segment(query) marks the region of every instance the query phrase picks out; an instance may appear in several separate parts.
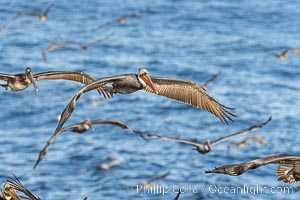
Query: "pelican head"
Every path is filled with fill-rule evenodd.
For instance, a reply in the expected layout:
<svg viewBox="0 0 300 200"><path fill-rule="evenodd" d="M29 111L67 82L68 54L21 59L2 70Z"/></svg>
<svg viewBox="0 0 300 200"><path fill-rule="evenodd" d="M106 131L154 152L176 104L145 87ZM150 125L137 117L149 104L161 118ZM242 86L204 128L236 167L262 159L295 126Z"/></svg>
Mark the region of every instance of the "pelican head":
<svg viewBox="0 0 300 200"><path fill-rule="evenodd" d="M85 118L84 122L83 123L83 124L86 129L90 129L89 128L93 131L94 131L94 128L89 118Z"/></svg>
<svg viewBox="0 0 300 200"><path fill-rule="evenodd" d="M151 88L155 94L158 94L157 88L156 87L152 81L150 75L149 77L149 73L147 69L143 68L142 67L139 71L138 77L140 82L143 86L144 87L148 86L147 85L151 87Z"/></svg>
<svg viewBox="0 0 300 200"><path fill-rule="evenodd" d="M34 80L32 70L31 68L27 67L25 71L25 75L28 77L30 81L33 85L36 92L38 92L38 88Z"/></svg>

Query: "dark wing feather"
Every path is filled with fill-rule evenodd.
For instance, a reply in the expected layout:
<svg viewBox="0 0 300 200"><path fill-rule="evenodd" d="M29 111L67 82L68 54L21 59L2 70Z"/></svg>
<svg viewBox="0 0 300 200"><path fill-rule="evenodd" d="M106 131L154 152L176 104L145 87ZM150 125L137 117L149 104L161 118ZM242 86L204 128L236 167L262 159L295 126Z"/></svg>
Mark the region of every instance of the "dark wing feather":
<svg viewBox="0 0 300 200"><path fill-rule="evenodd" d="M125 20L131 18L135 18L140 16L146 13L150 13L150 10L148 9L144 9L146 10L141 10L135 13L131 14L125 15L116 20L116 21L121 20Z"/></svg>
<svg viewBox="0 0 300 200"><path fill-rule="evenodd" d="M291 164L300 161L300 156L284 155L277 155L275 156L271 156L254 160L251 161L238 164L228 165L223 166L204 172L207 173L218 173L227 174L233 176L238 176L244 173L249 170L255 169L268 164Z"/></svg>
<svg viewBox="0 0 300 200"><path fill-rule="evenodd" d="M117 20L112 20L105 23L99 26L92 30L93 31L97 31L104 28L105 27L115 23L120 19L115 19Z"/></svg>
<svg viewBox="0 0 300 200"><path fill-rule="evenodd" d="M42 15L35 13L28 13L23 12L19 13L19 16L30 16L39 17Z"/></svg>
<svg viewBox="0 0 300 200"><path fill-rule="evenodd" d="M220 76L221 72L218 72L218 73L214 75L203 84L202 86L205 90L208 86L208 85Z"/></svg>
<svg viewBox="0 0 300 200"><path fill-rule="evenodd" d="M54 72L49 72L39 73L34 75L34 78L38 81L45 79L59 79L70 80L86 84L92 83L95 79L89 75L83 72L79 71L69 71L71 72L63 71L52 71Z"/></svg>
<svg viewBox="0 0 300 200"><path fill-rule="evenodd" d="M46 50L43 50L42 55L44 61L48 60L47 59Z"/></svg>
<svg viewBox="0 0 300 200"><path fill-rule="evenodd" d="M233 121L231 116L237 117L228 110L234 109L225 106L219 103L214 99L207 94L205 89L199 85L192 81L166 78L151 77L151 79L156 86L158 91L158 95L164 96L184 103L192 105L198 108L204 109L213 114L217 117L222 121L227 123L227 119ZM152 89L148 86L144 89L149 92L154 93Z"/></svg>
<svg viewBox="0 0 300 200"><path fill-rule="evenodd" d="M41 198L31 192L20 182L18 178L14 175L14 178L10 177L7 177L10 179L6 181L9 182L14 188L14 189L24 193L26 195L32 200L41 200Z"/></svg>
<svg viewBox="0 0 300 200"><path fill-rule="evenodd" d="M257 125L252 126L247 129L230 135L222 137L210 143L212 144L216 144L223 141L227 140L231 138L243 135L245 135L251 132L259 129L266 125L266 124L272 120L272 117L270 116L267 121Z"/></svg>
<svg viewBox="0 0 300 200"><path fill-rule="evenodd" d="M4 28L14 21L20 17L19 13L18 15L14 16L14 17L7 21L3 27Z"/></svg>
<svg viewBox="0 0 300 200"><path fill-rule="evenodd" d="M7 80L13 79L16 77L14 75L4 74L0 74L0 80L9 81Z"/></svg>
<svg viewBox="0 0 300 200"><path fill-rule="evenodd" d="M57 136L64 132L69 131L67 130L71 130L77 127L78 126L82 125L82 123L76 123L78 124L74 124L63 128L59 131L51 136L51 137L47 142L47 143L40 152L37 160L33 168L34 168L35 170L38 165L40 161L42 161L48 151L51 144L53 143Z"/></svg>
<svg viewBox="0 0 300 200"><path fill-rule="evenodd" d="M212 170L206 171L204 172L207 173L218 173L227 174L233 176L238 176L244 173L249 170L254 169L255 169L264 165L268 164L270 164L262 161L264 160L259 159L248 162L240 163L241 164L226 165L219 167L216 168Z"/></svg>
<svg viewBox="0 0 300 200"><path fill-rule="evenodd" d="M54 4L53 3L49 5L44 12L45 17L52 8L53 8Z"/></svg>
<svg viewBox="0 0 300 200"><path fill-rule="evenodd" d="M120 121L112 120L95 120L91 121L91 124L108 124L113 125L121 127L119 128L127 129L135 133L136 134L140 134L138 135L142 134L142 132L136 129L131 127Z"/></svg>
<svg viewBox="0 0 300 200"><path fill-rule="evenodd" d="M148 12L150 12L150 10L148 9L144 9L146 10L142 10L136 13L122 16L123 17L119 17L118 19L111 20L99 26L92 30L93 31L97 31L103 28L112 24L117 23L121 20L125 20L129 18L131 18L138 17L138 16Z"/></svg>

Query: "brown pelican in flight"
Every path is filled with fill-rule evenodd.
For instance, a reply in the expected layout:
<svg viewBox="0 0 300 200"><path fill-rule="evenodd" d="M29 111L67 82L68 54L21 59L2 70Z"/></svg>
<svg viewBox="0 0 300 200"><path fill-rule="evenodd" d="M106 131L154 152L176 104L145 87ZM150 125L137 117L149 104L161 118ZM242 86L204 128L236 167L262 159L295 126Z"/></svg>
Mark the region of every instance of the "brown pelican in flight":
<svg viewBox="0 0 300 200"><path fill-rule="evenodd" d="M153 134L147 133L140 133L141 135L146 136L152 138L157 138L162 140L171 141L175 141L181 143L190 145L194 146L199 153L204 154L209 152L213 152L212 145L214 145L223 141L236 137L247 134L251 132L259 129L266 125L272 118L270 117L267 121L257 125L252 126L245 130L226 136L220 138L212 142L209 141L209 140L204 143L200 143L194 142L187 140L177 138L161 136Z"/></svg>
<svg viewBox="0 0 300 200"><path fill-rule="evenodd" d="M294 183L298 181L300 181L300 156L286 155L274 155L276 156L271 156L258 159L238 164L227 165L215 168L215 169L207 171L204 172L207 173L218 173L225 174L233 176L238 176L246 172L246 171L255 169L265 165L272 164L279 164L277 171L278 180L287 183Z"/></svg>
<svg viewBox="0 0 300 200"><path fill-rule="evenodd" d="M14 178L9 177L9 178L6 183L5 182L4 188L1 192L0 190L0 200L41 200L41 198L29 191L19 180L15 175ZM16 192L16 190L21 192L25 194L28 197L23 197L18 195Z"/></svg>
<svg viewBox="0 0 300 200"><path fill-rule="evenodd" d="M54 133L40 152L37 160L34 166L34 169L38 166L39 162L44 158L50 146L54 141L56 137L62 133L70 130L79 134L84 133L88 130L90 129L94 130L94 129L93 125L98 124L107 124L111 125L118 126L121 128L130 130L132 132L141 136L141 131L140 131L129 126L122 122L113 120L96 120L90 121L87 117L83 122L74 124L61 129L60 130L60 131L55 134Z"/></svg>
<svg viewBox="0 0 300 200"><path fill-rule="evenodd" d="M113 35L114 35L113 33L109 35L104 38L101 38L96 40L92 42L87 44L83 44L75 41L67 40L66 39L66 43L69 43L74 44L80 47L80 49L84 50L85 51L89 50L92 46L94 46L99 43L106 40L107 39Z"/></svg>
<svg viewBox="0 0 300 200"><path fill-rule="evenodd" d="M225 106L221 104L214 99L210 96L209 96L204 88L192 81L169 78L150 77L147 69L141 68L138 74L128 74L120 75L109 77L102 78L95 81L87 85L80 90L75 95L63 111L61 115L61 118L54 133L54 135L59 132L66 120L70 117L76 106L77 102L81 96L83 94L98 88L102 88L107 94L106 96L112 96L117 93L122 94L129 94L137 91L143 89L148 92L163 96L188 104L193 105L194 107L203 109L213 114L217 117L223 122L227 122L228 119L232 121L231 116L236 116L228 110L234 109ZM108 86L109 83L112 83L112 86Z"/></svg>
<svg viewBox="0 0 300 200"><path fill-rule="evenodd" d="M46 9L43 14L38 13L34 13L20 12L16 17L16 18L25 16L29 16L36 17L41 21L47 21L48 19L48 15L49 11L53 8L54 4L50 4Z"/></svg>
<svg viewBox="0 0 300 200"><path fill-rule="evenodd" d="M8 74L0 74L0 80L2 80L6 81L6 84L0 84L0 86L1 86L8 90L15 91L19 91L29 87L32 83L36 92L38 92L38 88L34 80L32 70L31 68L26 68L25 73L23 74L10 75Z"/></svg>
<svg viewBox="0 0 300 200"><path fill-rule="evenodd" d="M208 85L220 76L221 72L218 72L218 73L214 75L209 79L202 85L203 88L207 89Z"/></svg>
<svg viewBox="0 0 300 200"><path fill-rule="evenodd" d="M111 25L115 23L121 24L125 23L126 20L130 18L135 18L140 16L146 13L150 13L151 11L148 9L144 9L146 10L141 10L135 13L123 16L117 19L112 20L105 23L99 26L92 30L93 31L97 31L104 28L105 27Z"/></svg>
<svg viewBox="0 0 300 200"><path fill-rule="evenodd" d="M47 48L43 49L42 54L43 60L46 61L47 59L46 53L50 51L53 51L57 49L63 48L67 48L65 44L60 42L53 42L55 43L51 43Z"/></svg>
<svg viewBox="0 0 300 200"><path fill-rule="evenodd" d="M168 172L164 174L154 178L150 180L146 183L138 183L137 186L138 186L142 189L148 189L152 187L156 181L158 181L164 178L170 174L170 172Z"/></svg>
<svg viewBox="0 0 300 200"><path fill-rule="evenodd" d="M267 144L267 142L258 136L256 135L248 137L241 141L237 142L230 142L227 146L227 152L229 153L230 148L233 144L234 145L241 148L245 147L250 140L254 141L262 145L266 146Z"/></svg>
<svg viewBox="0 0 300 200"><path fill-rule="evenodd" d="M277 59L284 60L288 59L290 57L288 53L289 49L284 50L282 53L272 53Z"/></svg>

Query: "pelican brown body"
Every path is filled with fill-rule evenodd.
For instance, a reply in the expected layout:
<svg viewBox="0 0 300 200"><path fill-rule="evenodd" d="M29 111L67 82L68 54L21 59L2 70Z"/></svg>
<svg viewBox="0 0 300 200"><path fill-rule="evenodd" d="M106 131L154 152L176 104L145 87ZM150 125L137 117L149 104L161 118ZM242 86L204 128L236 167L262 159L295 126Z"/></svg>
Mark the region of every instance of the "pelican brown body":
<svg viewBox="0 0 300 200"><path fill-rule="evenodd" d="M35 13L20 12L17 16L18 17L29 16L36 17L41 21L47 21L48 19L48 15L49 11L53 8L54 4L50 4L46 9L43 14Z"/></svg>
<svg viewBox="0 0 300 200"><path fill-rule="evenodd" d="M63 128L57 133L52 135L50 139L47 142L47 143L40 152L37 160L34 166L34 169L38 166L39 162L44 158L51 144L53 143L57 136L64 132L71 130L72 131L80 134L84 133L88 130L90 129L94 130L93 124L107 124L117 126L124 129L127 129L136 134L141 135L141 131L140 131L129 126L122 122L114 120L96 120L90 121L87 117L83 122L74 124Z"/></svg>
<svg viewBox="0 0 300 200"><path fill-rule="evenodd" d="M24 74L8 75L10 74L0 74L0 80L3 80L7 82L6 84L0 84L0 86L1 86L8 90L14 91L18 91L23 90L27 88L32 84L33 84L35 90L38 91L38 87L37 87L33 78L32 69L27 67Z"/></svg>
<svg viewBox="0 0 300 200"><path fill-rule="evenodd" d="M218 173L225 174L233 176L238 176L248 171L248 170L252 170L268 164L279 164L277 172L278 180L288 183L293 183L297 181L300 181L300 156L286 155L274 155L276 156L271 156L258 159L247 162L245 162L238 164L227 165L215 168L216 169L205 171L205 173ZM285 166L285 165L289 165L290 166Z"/></svg>

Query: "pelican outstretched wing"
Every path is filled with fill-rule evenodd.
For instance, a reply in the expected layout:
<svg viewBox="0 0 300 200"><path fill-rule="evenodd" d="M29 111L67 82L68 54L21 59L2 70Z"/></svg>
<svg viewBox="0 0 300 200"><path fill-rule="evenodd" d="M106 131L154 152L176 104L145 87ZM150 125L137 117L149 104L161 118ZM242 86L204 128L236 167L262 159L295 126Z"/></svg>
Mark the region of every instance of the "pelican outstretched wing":
<svg viewBox="0 0 300 200"><path fill-rule="evenodd" d="M212 144L216 144L223 141L227 140L231 138L240 136L245 135L253 131L257 130L261 128L271 121L272 120L272 116L270 116L267 121L264 122L260 124L252 126L245 130L241 131L238 132L227 136L222 137L210 143Z"/></svg>
<svg viewBox="0 0 300 200"><path fill-rule="evenodd" d="M0 80L9 81L7 80L13 79L16 77L14 75L4 74L0 74Z"/></svg>
<svg viewBox="0 0 300 200"><path fill-rule="evenodd" d="M51 136L51 137L47 142L46 144L40 152L37 160L36 163L35 163L33 168L36 169L38 165L43 159L46 155L46 154L48 151L51 144L53 143L57 136L64 132L69 131L67 130L71 130L81 125L82 125L82 121L81 123L77 123L63 128L59 131Z"/></svg>
<svg viewBox="0 0 300 200"><path fill-rule="evenodd" d="M207 94L206 90L201 86L192 81L167 78L150 77L155 85L158 91L158 95L164 96L184 103L192 105L198 108L204 109L213 114L217 117L222 121L226 123L228 119L233 121L231 117L237 117L228 110L234 109L225 106L221 104ZM144 89L149 92L154 93L152 89L148 86Z"/></svg>
<svg viewBox="0 0 300 200"><path fill-rule="evenodd" d="M52 71L54 72L49 72L39 73L34 75L34 78L38 81L46 79L58 79L69 80L79 82L86 85L91 83L96 80L95 79L89 75L81 71ZM103 98L109 98L112 96L100 87L96 89L99 90L97 91L105 97Z"/></svg>

